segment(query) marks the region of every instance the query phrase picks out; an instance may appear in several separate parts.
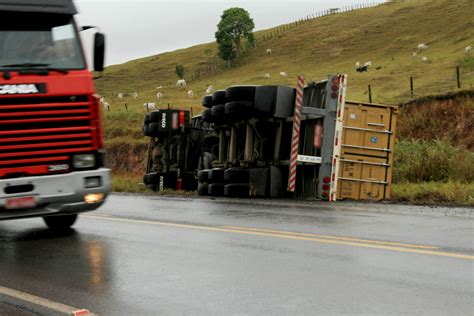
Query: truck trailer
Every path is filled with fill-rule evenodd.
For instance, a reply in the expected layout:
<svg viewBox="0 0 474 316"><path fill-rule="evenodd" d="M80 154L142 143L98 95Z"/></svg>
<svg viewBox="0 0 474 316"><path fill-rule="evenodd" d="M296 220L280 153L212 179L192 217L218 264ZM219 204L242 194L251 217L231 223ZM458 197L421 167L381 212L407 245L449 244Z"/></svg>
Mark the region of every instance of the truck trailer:
<svg viewBox="0 0 474 316"><path fill-rule="evenodd" d="M334 201L339 198L366 199L381 200L390 196L391 171L396 113L396 107L346 101L347 75L332 75L325 79L302 86L299 92L293 87L276 85L254 86L250 85L232 86L204 97L202 103L205 109L202 114L189 120L189 111L169 110L154 111L144 118L144 134L150 138L147 168L144 183L153 190L174 189L197 189L197 193L204 196L249 197L280 197ZM295 105L299 99L300 107Z"/></svg>
<svg viewBox="0 0 474 316"><path fill-rule="evenodd" d="M99 99L94 90L93 74L89 71L79 33L92 27L78 28L74 16L77 12L72 0L1 0L0 5L0 220L36 217L42 217L50 229L66 229L75 223L78 213L94 210L102 204L110 190L110 170L104 166L103 133ZM96 31L94 35L94 70L102 72L104 61L104 35Z"/></svg>

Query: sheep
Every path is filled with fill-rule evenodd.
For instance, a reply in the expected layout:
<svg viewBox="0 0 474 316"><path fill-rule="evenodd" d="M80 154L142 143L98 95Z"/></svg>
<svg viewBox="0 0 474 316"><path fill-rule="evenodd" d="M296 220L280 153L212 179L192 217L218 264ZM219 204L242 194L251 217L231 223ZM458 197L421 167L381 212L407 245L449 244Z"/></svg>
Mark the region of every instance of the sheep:
<svg viewBox="0 0 474 316"><path fill-rule="evenodd" d="M420 51L425 50L429 48L429 46L423 43L422 43L418 45L418 51Z"/></svg>
<svg viewBox="0 0 474 316"><path fill-rule="evenodd" d="M266 50L266 54L272 54L272 49L271 48L267 48Z"/></svg>
<svg viewBox="0 0 474 316"><path fill-rule="evenodd" d="M361 66L360 62L356 62L355 65L356 68L359 68Z"/></svg>
<svg viewBox="0 0 474 316"><path fill-rule="evenodd" d="M193 98L193 94L194 96L193 91L194 90L188 90L188 92L187 93L189 98Z"/></svg>
<svg viewBox="0 0 474 316"><path fill-rule="evenodd" d="M164 88L161 86L162 85L158 86L154 89L158 89L157 90Z"/></svg>
<svg viewBox="0 0 474 316"><path fill-rule="evenodd" d="M156 95L157 100L160 101L163 97L163 93L162 92L158 92Z"/></svg>
<svg viewBox="0 0 474 316"><path fill-rule="evenodd" d="M412 57L416 58L418 55L418 53L417 52L413 52L412 55Z"/></svg>
<svg viewBox="0 0 474 316"><path fill-rule="evenodd" d="M366 67L368 68L372 67L372 65L371 61L368 61L364 63L364 66L368 66Z"/></svg>
<svg viewBox="0 0 474 316"><path fill-rule="evenodd" d="M428 57L424 56L423 55L421 60L424 62L427 62L428 61Z"/></svg>
<svg viewBox="0 0 474 316"><path fill-rule="evenodd" d="M288 75L286 72L280 72L280 76L285 78L289 76Z"/></svg>
<svg viewBox="0 0 474 316"><path fill-rule="evenodd" d="M138 97L138 92L133 92L132 95L132 96L135 101Z"/></svg>
<svg viewBox="0 0 474 316"><path fill-rule="evenodd" d="M185 79L179 79L178 81L177 79L176 86L186 87L184 86L186 86L186 82Z"/></svg>
<svg viewBox="0 0 474 316"><path fill-rule="evenodd" d="M156 103L154 102L147 102L143 104L144 109L148 112L151 111L158 109L156 107Z"/></svg>
<svg viewBox="0 0 474 316"><path fill-rule="evenodd" d="M213 86L211 85L209 85L206 90L206 95L207 95L211 94L215 91Z"/></svg>
<svg viewBox="0 0 474 316"><path fill-rule="evenodd" d="M118 101L122 101L123 100L124 94L122 93L118 93L117 98Z"/></svg>
<svg viewBox="0 0 474 316"><path fill-rule="evenodd" d="M468 46L466 46L465 49L465 53L466 55L470 54L472 50L472 46L470 45Z"/></svg>
<svg viewBox="0 0 474 316"><path fill-rule="evenodd" d="M105 97L100 97L99 101L102 106L105 102L106 102Z"/></svg>
<svg viewBox="0 0 474 316"><path fill-rule="evenodd" d="M270 74L266 73L264 76L264 78L269 79L270 78Z"/></svg>
<svg viewBox="0 0 474 316"><path fill-rule="evenodd" d="M365 65L364 66L360 66L357 68L356 69L357 72L367 72L369 67Z"/></svg>
<svg viewBox="0 0 474 316"><path fill-rule="evenodd" d="M103 107L104 111L109 111L110 113L110 105L106 100L103 104Z"/></svg>

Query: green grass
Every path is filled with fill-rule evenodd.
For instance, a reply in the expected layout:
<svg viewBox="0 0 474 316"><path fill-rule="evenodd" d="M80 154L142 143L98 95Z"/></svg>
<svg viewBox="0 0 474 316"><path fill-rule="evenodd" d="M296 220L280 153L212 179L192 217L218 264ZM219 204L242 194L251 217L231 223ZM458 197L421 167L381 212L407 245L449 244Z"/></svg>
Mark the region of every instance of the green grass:
<svg viewBox="0 0 474 316"><path fill-rule="evenodd" d="M474 152L468 150L462 147L457 147L450 144L445 141L439 140L424 141L418 140L405 140L396 143L394 154L393 183L397 183L414 182L412 183L429 182L439 182L456 181L464 183L474 182Z"/></svg>
<svg viewBox="0 0 474 316"><path fill-rule="evenodd" d="M445 204L450 205L457 205L474 206L474 183L463 183L455 181L451 181L442 183L438 182L408 183L401 183L393 184L392 189L392 201L397 202L407 202L412 204L433 205Z"/></svg>

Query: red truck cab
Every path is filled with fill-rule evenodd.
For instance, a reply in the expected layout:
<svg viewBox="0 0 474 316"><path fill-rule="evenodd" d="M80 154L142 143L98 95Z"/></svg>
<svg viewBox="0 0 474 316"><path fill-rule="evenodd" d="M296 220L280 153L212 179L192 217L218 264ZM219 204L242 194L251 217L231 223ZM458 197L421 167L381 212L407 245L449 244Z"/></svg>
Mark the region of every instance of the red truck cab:
<svg viewBox="0 0 474 316"><path fill-rule="evenodd" d="M74 224L78 213L94 210L102 204L110 190L110 171L104 164L102 125L99 101L94 89L93 74L89 71L74 16L77 12L72 0L1 0L0 5L0 220L34 217L43 217L49 228L64 229ZM94 44L94 68L98 71L103 70L104 50L104 35L96 32Z"/></svg>

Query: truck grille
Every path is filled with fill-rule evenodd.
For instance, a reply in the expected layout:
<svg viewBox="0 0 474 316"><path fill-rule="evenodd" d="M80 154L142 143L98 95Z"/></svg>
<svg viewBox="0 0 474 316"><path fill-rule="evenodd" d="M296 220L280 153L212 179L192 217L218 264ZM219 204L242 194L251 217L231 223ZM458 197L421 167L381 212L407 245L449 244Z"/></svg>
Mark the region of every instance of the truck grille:
<svg viewBox="0 0 474 316"><path fill-rule="evenodd" d="M85 95L76 97L38 98L16 98L0 99L0 178L26 176L36 174L49 174L47 166L57 164L70 164L70 158L71 154L94 151L94 139L92 121L94 113L91 109L91 103Z"/></svg>

